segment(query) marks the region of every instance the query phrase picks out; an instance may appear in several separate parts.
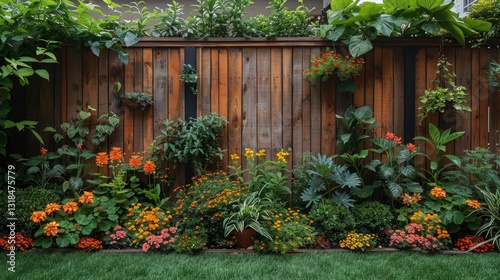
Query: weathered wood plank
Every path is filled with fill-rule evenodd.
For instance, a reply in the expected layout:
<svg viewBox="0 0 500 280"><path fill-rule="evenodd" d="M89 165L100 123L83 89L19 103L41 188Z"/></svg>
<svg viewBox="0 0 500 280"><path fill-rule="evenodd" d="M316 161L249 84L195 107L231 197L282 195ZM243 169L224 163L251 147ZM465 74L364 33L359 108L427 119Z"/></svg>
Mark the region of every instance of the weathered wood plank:
<svg viewBox="0 0 500 280"><path fill-rule="evenodd" d="M228 52L227 48L220 48L219 51L219 57L218 88L219 94L218 99L217 110L213 110L219 113L219 115L224 117L228 120L228 106L229 102L228 85ZM223 153L223 159L219 167L223 170L227 170L229 154L227 148ZM228 131L227 129L222 132L220 142L221 147L228 147Z"/></svg>
<svg viewBox="0 0 500 280"><path fill-rule="evenodd" d="M303 87L302 86L304 80L302 67L303 61L303 49L299 47L294 47L293 49L292 80L293 84L292 91L292 108L293 124L292 128L293 146L294 154L297 155L303 153L303 133L304 125L303 121L302 92Z"/></svg>
<svg viewBox="0 0 500 280"><path fill-rule="evenodd" d="M311 145L311 140L312 136L311 131L312 130L311 123L312 112L311 105L311 88L308 82L304 78L303 72L305 68L309 67L311 54L311 50L308 48L303 48L303 52L301 68L302 68L301 74L302 82L302 114L303 118L302 145L303 152L310 153L312 148Z"/></svg>
<svg viewBox="0 0 500 280"><path fill-rule="evenodd" d="M316 155L321 152L321 90L320 83L317 82L313 83L309 83L310 91L311 107L310 111L311 117L311 138L310 142L311 146L311 150L310 151L312 155ZM311 57L315 55L320 55L320 47L317 48L311 48Z"/></svg>
<svg viewBox="0 0 500 280"><path fill-rule="evenodd" d="M257 60L256 62L257 54L257 48L243 48L243 86L242 99L243 103L242 120L242 149L248 148L254 150L258 148L257 135ZM245 161L242 162L242 167L246 168L247 166Z"/></svg>
<svg viewBox="0 0 500 280"><path fill-rule="evenodd" d="M479 104L480 116L479 123L480 127L479 144L480 147L487 148L489 140L488 138L489 134L488 127L488 111L489 95L490 97L489 90L488 74L489 66L489 56L487 48L480 48L479 59L479 65L481 65L479 70L480 82L480 97ZM498 149L491 147L489 151L497 153Z"/></svg>
<svg viewBox="0 0 500 280"><path fill-rule="evenodd" d="M267 159L271 159L271 129L272 125L271 112L271 77L270 79L271 71L271 55L270 48L257 48L257 59L259 62L257 65L257 106L257 144L258 150L263 149L267 151L266 156Z"/></svg>
<svg viewBox="0 0 500 280"><path fill-rule="evenodd" d="M161 134L160 130L161 124L167 118L168 114L167 82L168 62L167 58L168 56L168 48L154 48L153 69L153 96L154 104L153 102L154 122L154 136L156 137Z"/></svg>
<svg viewBox="0 0 500 280"><path fill-rule="evenodd" d="M153 95L153 105L154 103L154 79L153 48L143 48L143 78L142 82L143 86L143 92L148 94ZM154 137L153 121L154 111L152 106L148 106L142 113L143 142L142 146L142 150L147 150L149 146L153 141ZM137 147L141 150L141 146Z"/></svg>
<svg viewBox="0 0 500 280"><path fill-rule="evenodd" d="M405 111L404 78L405 80L404 61L404 47L398 47L394 48L393 55L393 60L394 64L393 69L393 100L392 104L393 112L392 119L393 117L393 131L399 136L403 137L404 133ZM414 142L411 139L403 139L404 143Z"/></svg>
<svg viewBox="0 0 500 280"><path fill-rule="evenodd" d="M236 154L240 159L238 164L241 164L242 152L242 123L243 119L242 112L242 70L243 56L241 50L232 47L228 52L228 87L229 91L228 98L228 147L228 155Z"/></svg>
<svg viewBox="0 0 500 280"><path fill-rule="evenodd" d="M470 106L472 97L471 93L472 79L472 50L468 48L457 48L456 53L454 66L457 76L456 83L457 85L466 87L468 96L467 97L467 105ZM455 140L454 155L462 156L464 150L470 150L471 133L470 135L471 127L471 113L467 112L462 113L457 115L456 119L455 130L458 131L466 131L466 133L461 137Z"/></svg>

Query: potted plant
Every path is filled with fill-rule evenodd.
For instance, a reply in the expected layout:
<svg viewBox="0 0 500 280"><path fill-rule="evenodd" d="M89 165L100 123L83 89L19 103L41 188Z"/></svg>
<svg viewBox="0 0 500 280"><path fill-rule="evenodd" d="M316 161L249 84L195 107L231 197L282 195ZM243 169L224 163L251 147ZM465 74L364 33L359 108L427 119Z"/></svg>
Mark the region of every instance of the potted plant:
<svg viewBox="0 0 500 280"><path fill-rule="evenodd" d="M153 104L153 99L151 94L140 92L126 92L122 98L122 103L127 106L131 108L135 108L139 106L140 106L141 110L143 110L148 106Z"/></svg>
<svg viewBox="0 0 500 280"><path fill-rule="evenodd" d="M272 240L272 238L266 229L262 226L261 221L270 219L269 212L266 208L271 201L266 198L260 198L258 192L252 192L243 201L233 205L234 212L228 217L224 219L223 224L225 237L232 233L236 238L238 247L243 248L248 248L254 244L253 238L257 232L264 237Z"/></svg>
<svg viewBox="0 0 500 280"><path fill-rule="evenodd" d="M425 90L425 94L419 98L422 104L419 108L421 112L419 115L421 121L426 118L428 114L437 112L444 113L447 108L452 108L458 111L471 111L470 107L466 105L466 99L467 95L465 86L457 86L453 80L456 76L455 72L450 72L448 68L451 64L444 57L440 57L437 64L436 78L432 81L433 86L430 90Z"/></svg>

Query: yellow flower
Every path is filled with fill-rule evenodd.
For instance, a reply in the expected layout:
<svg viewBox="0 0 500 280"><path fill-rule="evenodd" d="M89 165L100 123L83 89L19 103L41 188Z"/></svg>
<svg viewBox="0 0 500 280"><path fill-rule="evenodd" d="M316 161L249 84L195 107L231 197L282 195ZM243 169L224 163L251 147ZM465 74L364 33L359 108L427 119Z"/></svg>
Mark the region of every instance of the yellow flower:
<svg viewBox="0 0 500 280"><path fill-rule="evenodd" d="M254 151L248 148L245 148L245 156L247 159L255 157L254 156Z"/></svg>
<svg viewBox="0 0 500 280"><path fill-rule="evenodd" d="M231 154L230 156L231 160L236 161L240 158L237 154Z"/></svg>
<svg viewBox="0 0 500 280"><path fill-rule="evenodd" d="M445 190L438 186L435 187L430 191L431 195L432 195L437 198L445 198L446 196L446 192Z"/></svg>
<svg viewBox="0 0 500 280"><path fill-rule="evenodd" d="M287 163L287 158L289 155L289 153L284 151L282 148L276 155L279 162L280 161L284 163Z"/></svg>
<svg viewBox="0 0 500 280"><path fill-rule="evenodd" d="M481 207L481 206L478 200L467 200L466 203L466 205L474 209L480 209Z"/></svg>
<svg viewBox="0 0 500 280"><path fill-rule="evenodd" d="M258 151L256 155L258 157L265 157L266 155L266 150L264 149L262 149Z"/></svg>

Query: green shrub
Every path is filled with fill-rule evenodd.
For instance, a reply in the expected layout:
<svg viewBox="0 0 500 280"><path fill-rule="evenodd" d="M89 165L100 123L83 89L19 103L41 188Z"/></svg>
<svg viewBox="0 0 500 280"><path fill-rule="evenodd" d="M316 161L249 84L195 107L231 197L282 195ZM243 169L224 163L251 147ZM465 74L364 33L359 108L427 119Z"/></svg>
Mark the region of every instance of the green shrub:
<svg viewBox="0 0 500 280"><path fill-rule="evenodd" d="M323 198L320 202L312 207L308 217L314 221L314 225L319 235L324 236L330 240L331 244L337 244L340 239L345 239L348 233L349 232L355 229L356 221L350 210L345 206L340 206L330 199Z"/></svg>
<svg viewBox="0 0 500 280"><path fill-rule="evenodd" d="M33 236L38 228L38 226L29 219L33 211L44 208L48 204L54 202L60 202L61 198L53 191L36 187L29 187L25 189L18 189L16 192L16 205L15 212L17 220L16 223L16 230L21 232L24 236ZM5 194L2 194L1 196L2 209L7 209L7 198ZM0 217L4 222L6 218L4 216L6 211L2 211L2 216Z"/></svg>
<svg viewBox="0 0 500 280"><path fill-rule="evenodd" d="M355 219L356 223L356 232L363 233L372 233L379 234L391 228L393 224L394 220L394 215L391 211L389 206L376 201L370 201L355 205L352 209L352 213Z"/></svg>

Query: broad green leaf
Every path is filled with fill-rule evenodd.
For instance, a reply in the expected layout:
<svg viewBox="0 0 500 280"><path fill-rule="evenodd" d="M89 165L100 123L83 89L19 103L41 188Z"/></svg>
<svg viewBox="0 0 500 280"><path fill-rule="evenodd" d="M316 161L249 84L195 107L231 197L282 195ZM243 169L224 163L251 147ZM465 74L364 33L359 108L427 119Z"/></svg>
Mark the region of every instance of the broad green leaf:
<svg viewBox="0 0 500 280"><path fill-rule="evenodd" d="M80 111L79 114L81 119L84 120L90 117L91 115L91 113L89 112L84 111Z"/></svg>
<svg viewBox="0 0 500 280"><path fill-rule="evenodd" d="M131 32L127 32L125 37L124 40L126 46L129 47L135 44L140 41L140 38L135 35L135 34Z"/></svg>
<svg viewBox="0 0 500 280"><path fill-rule="evenodd" d="M431 11L435 10L441 6L444 2L444 0L417 0L416 2L418 6L419 6L427 10L427 11Z"/></svg>
<svg viewBox="0 0 500 280"><path fill-rule="evenodd" d="M372 25L377 29L378 33L388 37L390 37L394 29L394 21L391 15L383 14L382 13L378 19L372 22Z"/></svg>
<svg viewBox="0 0 500 280"><path fill-rule="evenodd" d="M398 184L394 182L390 182L388 185L388 187L389 191L393 198L397 198L400 197L403 192L403 191L402 187Z"/></svg>
<svg viewBox="0 0 500 280"><path fill-rule="evenodd" d="M465 37L464 33L455 23L448 21L442 21L444 22L439 22L439 23L443 29L447 30L456 40L463 48L465 45Z"/></svg>
<svg viewBox="0 0 500 280"><path fill-rule="evenodd" d="M354 195L360 198L366 198L371 197L374 191L374 187L371 185L365 185L365 186L361 188L357 187L350 188L349 192L353 195Z"/></svg>
<svg viewBox="0 0 500 280"><path fill-rule="evenodd" d="M353 3L353 0L331 0L330 5L331 10L339 10L344 9ZM359 2L359 0L356 0L356 2Z"/></svg>
<svg viewBox="0 0 500 280"><path fill-rule="evenodd" d="M431 162L430 166L431 170L437 170L438 168L438 163L434 161L431 161Z"/></svg>
<svg viewBox="0 0 500 280"><path fill-rule="evenodd" d="M370 51L373 47L372 43L368 40L364 39L362 35L351 36L349 43L349 50L350 54L354 57L358 57L365 54Z"/></svg>
<svg viewBox="0 0 500 280"><path fill-rule="evenodd" d="M429 35L436 36L439 34L441 28L439 24L436 22L427 22L422 25L422 30L423 30L429 34Z"/></svg>
<svg viewBox="0 0 500 280"><path fill-rule="evenodd" d="M486 32L490 31L492 26L491 22L481 20L477 19L474 19L467 17L463 19L465 24L466 24L472 28L474 30L482 32Z"/></svg>
<svg viewBox="0 0 500 280"><path fill-rule="evenodd" d="M450 161L456 165L456 166L461 167L461 160L458 156L452 155L446 155L444 156L450 160Z"/></svg>

